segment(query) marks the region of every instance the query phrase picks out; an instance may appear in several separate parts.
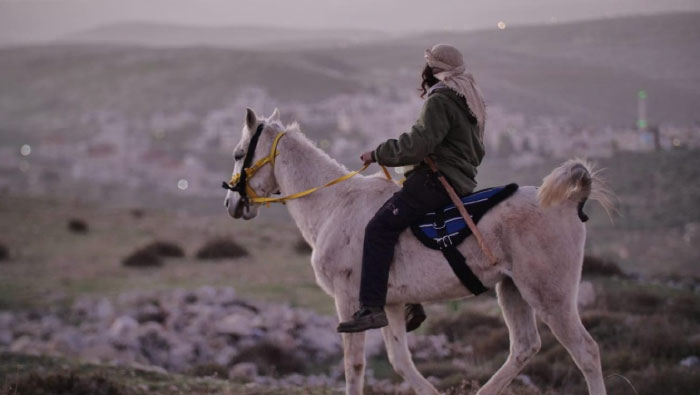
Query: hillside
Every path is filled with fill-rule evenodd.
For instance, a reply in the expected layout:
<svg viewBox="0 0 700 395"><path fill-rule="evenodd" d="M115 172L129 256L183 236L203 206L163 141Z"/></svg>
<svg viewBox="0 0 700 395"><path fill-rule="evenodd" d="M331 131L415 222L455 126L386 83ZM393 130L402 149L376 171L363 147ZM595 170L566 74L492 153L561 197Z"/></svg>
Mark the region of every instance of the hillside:
<svg viewBox="0 0 700 395"><path fill-rule="evenodd" d="M508 27L504 30L437 32L397 38L375 32L337 31L320 32L274 28L225 27L216 28L139 24L111 25L80 33L59 42L58 46L0 49L0 82L15 89L4 90L6 103L10 94L15 105L36 109L35 104L62 104L62 93L71 90L92 102L95 90L111 93L109 102L98 97L94 104L109 104L119 107L131 102L135 107L166 101L184 107L202 98L201 107L208 107L242 85L261 86L277 98L302 101L355 91L359 80L377 86L394 85L406 92L416 86L424 49L437 42L449 42L461 47L489 102L528 116L565 117L581 125L632 126L636 120L637 91L644 89L649 94L649 115L651 123L693 124L699 120L696 109L700 99L700 54L695 43L700 39L700 13L681 13L619 18L540 26ZM31 98L37 93L50 96L40 103ZM47 89L40 93L31 88L38 82ZM144 87L150 91L146 95L135 87ZM151 48L134 47L137 43Z"/></svg>
<svg viewBox="0 0 700 395"><path fill-rule="evenodd" d="M700 13L618 18L548 26L515 27L497 30L456 33L450 32L426 34L386 42L335 50L334 54L361 69L380 70L385 80L399 80L400 84L416 85L416 76L421 66L423 50L436 42L450 42L463 50L465 57L482 88L489 104L501 104L512 110L531 116L543 115L568 117L580 124L615 125L633 125L636 119L636 94L641 89L648 91L650 107L649 114L652 122L692 123L699 120L696 109L700 99L700 55L696 44L700 38Z"/></svg>
<svg viewBox="0 0 700 395"><path fill-rule="evenodd" d="M60 38L55 42L67 44L98 44L135 45L153 47L169 47L202 46L244 49L295 49L346 46L382 40L392 37L393 35L377 31L359 30L309 30L268 26L232 26L210 27L138 22L111 24L73 33Z"/></svg>

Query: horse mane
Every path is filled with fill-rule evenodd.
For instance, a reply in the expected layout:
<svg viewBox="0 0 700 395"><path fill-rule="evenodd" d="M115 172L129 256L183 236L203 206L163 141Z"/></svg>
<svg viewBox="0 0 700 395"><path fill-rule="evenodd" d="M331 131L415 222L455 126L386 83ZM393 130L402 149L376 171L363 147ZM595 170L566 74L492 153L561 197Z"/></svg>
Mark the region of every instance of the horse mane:
<svg viewBox="0 0 700 395"><path fill-rule="evenodd" d="M298 143L304 146L308 146L310 148L323 159L342 170L344 172L348 172L348 169L341 163L340 163L323 150L317 146L315 142L310 139L301 131L301 127L297 121L294 121L284 126L279 122L271 123L281 130L286 132L285 138L291 138Z"/></svg>

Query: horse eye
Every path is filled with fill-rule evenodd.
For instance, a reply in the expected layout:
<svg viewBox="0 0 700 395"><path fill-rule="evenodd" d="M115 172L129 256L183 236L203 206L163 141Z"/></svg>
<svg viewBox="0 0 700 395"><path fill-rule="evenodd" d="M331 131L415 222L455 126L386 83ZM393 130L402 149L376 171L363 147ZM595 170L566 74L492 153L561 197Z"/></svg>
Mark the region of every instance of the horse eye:
<svg viewBox="0 0 700 395"><path fill-rule="evenodd" d="M243 159L245 155L246 154L242 152L238 152L234 154L234 159L237 161Z"/></svg>

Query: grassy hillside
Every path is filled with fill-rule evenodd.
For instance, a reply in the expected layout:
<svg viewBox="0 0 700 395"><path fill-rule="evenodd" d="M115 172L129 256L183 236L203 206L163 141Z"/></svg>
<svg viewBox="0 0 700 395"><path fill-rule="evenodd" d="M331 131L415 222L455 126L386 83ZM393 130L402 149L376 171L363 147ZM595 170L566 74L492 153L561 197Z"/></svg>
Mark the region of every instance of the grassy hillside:
<svg viewBox="0 0 700 395"><path fill-rule="evenodd" d="M156 210L145 210L142 215L125 208L117 209L103 208L95 204L2 196L0 202L0 242L9 249L9 260L0 262L0 309L36 308L54 303L70 303L76 296L98 294L113 296L128 290L168 289L176 287L193 288L203 286L233 286L243 294L259 300L288 303L294 306L302 306L326 313L333 312L333 301L316 286L307 250L296 251L301 238L293 224L261 221L248 222L234 221L222 210L219 216L202 216ZM122 264L125 257L153 241L167 241L177 243L185 252L185 257L169 259L164 267L127 267ZM234 241L247 250L249 255L241 258L212 261L197 259L195 254L206 242L224 237ZM69 221L78 219L89 227L86 233L70 232Z"/></svg>
<svg viewBox="0 0 700 395"><path fill-rule="evenodd" d="M42 311L68 306L79 296L116 299L128 291L191 289L206 285L235 287L238 297L309 308L333 316L333 302L315 283L309 261L309 251L300 243L297 231L289 224L259 221L238 223L223 214L215 217L163 211L115 209L58 200L3 196L0 202L0 242L9 249L9 258L0 261L0 310L32 312L30 316L40 317ZM698 339L700 303L697 280L652 282L615 274L606 266L590 261L584 268L584 280L591 291L582 310L583 321L601 347L606 382L611 393L629 393L630 387L618 374L630 380L640 394L686 395L700 384L700 374L689 358L700 354ZM264 394L299 393L339 393L341 388L278 387L217 378L196 378L197 374L209 375L230 369L226 366L180 376L135 366L100 365L54 358L7 353L0 354L0 394L36 394L47 388L107 388L113 395L153 393ZM475 299L428 306L429 319L412 346L418 368L451 395L472 395L505 360L508 350L508 336L492 291ZM583 379L571 360L546 327L541 324L542 350L506 394L586 394ZM161 267L125 267L122 259L155 240L169 241L182 248L186 257L166 259ZM237 242L249 255L217 261L197 259L196 252L205 242L223 237ZM368 361L373 375L384 384L370 387L369 394L390 394L396 390L385 383L400 382L381 353ZM323 366L331 371L339 360ZM84 223L85 229L70 224L78 221Z"/></svg>
<svg viewBox="0 0 700 395"><path fill-rule="evenodd" d="M320 54L314 56L205 48L156 49L116 46L81 46L57 45L0 49L0 83L3 87L0 99L0 110L5 117L65 111L67 116L80 115L82 111L111 110L136 115L148 112L188 110L196 113L218 107L236 97L239 90L245 87L256 86L268 89L273 95L282 99L314 100L334 94L357 91L358 87L352 70L341 63Z"/></svg>

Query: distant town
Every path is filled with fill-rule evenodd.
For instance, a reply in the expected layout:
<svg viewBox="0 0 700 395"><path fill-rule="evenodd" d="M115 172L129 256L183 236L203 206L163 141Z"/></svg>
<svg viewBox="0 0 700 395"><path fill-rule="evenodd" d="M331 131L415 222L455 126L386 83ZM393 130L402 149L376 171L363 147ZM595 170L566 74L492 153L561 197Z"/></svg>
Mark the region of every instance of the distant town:
<svg viewBox="0 0 700 395"><path fill-rule="evenodd" d="M332 157L349 167L356 167L358 153L371 148L383 140L409 130L420 109L422 101L413 92L401 92L391 88L381 89L368 93L338 95L317 103L280 103L260 88L251 87L240 92L236 99L201 116L191 112L155 113L143 118L128 117L118 112L107 110L86 112L79 121L82 131L88 138L73 138L71 133L45 134L40 140L20 145L0 147L0 189L11 192L45 193L55 186L77 182L128 190L138 190L148 186L166 194L183 194L187 196L210 196L213 188L230 175L233 164L231 153L240 136L245 108L250 106L267 116L276 105L280 108L284 122L298 121L303 131ZM620 151L646 151L696 148L700 146L700 125L678 125L664 121L630 120L630 127L595 127L574 124L563 118L529 117L511 112L499 105L493 104L488 106L488 118L485 136L488 155L502 158L511 166L528 166L549 158L592 157L609 157ZM63 119L46 119L53 129L59 129ZM646 109L642 101L640 97L640 117L646 118Z"/></svg>

